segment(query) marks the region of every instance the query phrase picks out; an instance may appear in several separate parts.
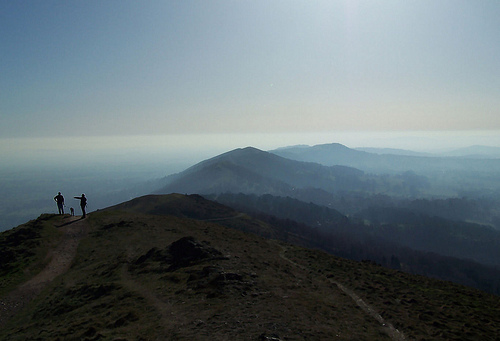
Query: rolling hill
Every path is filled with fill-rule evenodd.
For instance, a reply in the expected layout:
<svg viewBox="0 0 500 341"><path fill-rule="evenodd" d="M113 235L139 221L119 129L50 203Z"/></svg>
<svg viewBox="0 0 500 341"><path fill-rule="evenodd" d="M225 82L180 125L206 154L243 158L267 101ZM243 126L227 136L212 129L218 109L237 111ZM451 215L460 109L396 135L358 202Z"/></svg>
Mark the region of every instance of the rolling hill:
<svg viewBox="0 0 500 341"><path fill-rule="evenodd" d="M324 166L316 163L291 160L251 147L237 149L199 163L182 172L167 177L163 180L165 185L155 193L162 194L175 192L184 193L221 193L225 192L257 194L269 194L294 197L295 198L313 197L322 201L321 196L328 197L331 192L365 190L373 184L365 177L364 172L354 168L342 166ZM312 190L315 194L311 195Z"/></svg>
<svg viewBox="0 0 500 341"><path fill-rule="evenodd" d="M449 197L473 193L475 198L500 193L498 178L500 167L500 160L490 159L483 160L456 158L403 156L399 155L381 155L354 150L339 144L329 144L310 147L298 146L267 152L251 147L236 149L199 163L181 172L162 179L164 185L154 193L225 193L268 194L280 196L289 196L303 201L326 205L333 201L331 194L356 193L361 196L379 194L383 194L398 198Z"/></svg>
<svg viewBox="0 0 500 341"><path fill-rule="evenodd" d="M353 168L342 166L324 166L314 163L291 160L250 147L228 152L202 162L182 172L164 179L166 185L156 193L199 193L249 213L262 213L307 224L310 229L305 229L301 235L313 235L321 230L323 242L315 245L329 252L356 260L369 259L385 266L469 285L495 294L499 292L500 272L494 268L498 266L498 244L500 233L491 226L465 221L469 219L479 222L494 222L496 211L495 207L487 208L476 201L458 200L445 200L419 201L411 198L427 187L426 179L413 173L397 175L370 175ZM321 146L324 150L337 149L346 154L353 151L339 144ZM325 219L321 216L326 211L338 217L334 219ZM299 145L298 150L308 149ZM354 151L359 155L368 153ZM290 198L298 200L293 203Z"/></svg>
<svg viewBox="0 0 500 341"><path fill-rule="evenodd" d="M389 151L385 153L374 153L362 149L358 150L349 148L341 144L334 143L311 146L294 146L287 148L282 148L270 151L273 154L297 161L313 162L328 166L341 165L357 168L366 172L378 174L391 174L412 171L424 175L432 175L451 172L459 172L463 173L478 172L487 174L492 173L497 173L500 168L500 159L492 158L492 154L486 154L485 150L491 151L486 148L469 148L444 155L425 156L412 154L407 151L403 153L396 153ZM471 153L481 154L482 158L477 155L470 156Z"/></svg>
<svg viewBox="0 0 500 341"><path fill-rule="evenodd" d="M196 195L144 196L91 214L83 220L67 216L45 215L0 235L2 261L0 271L0 340L354 340L442 340L458 339L496 340L500 334L500 298L474 289L386 269L370 262L354 262L276 240L282 232L271 225Z"/></svg>

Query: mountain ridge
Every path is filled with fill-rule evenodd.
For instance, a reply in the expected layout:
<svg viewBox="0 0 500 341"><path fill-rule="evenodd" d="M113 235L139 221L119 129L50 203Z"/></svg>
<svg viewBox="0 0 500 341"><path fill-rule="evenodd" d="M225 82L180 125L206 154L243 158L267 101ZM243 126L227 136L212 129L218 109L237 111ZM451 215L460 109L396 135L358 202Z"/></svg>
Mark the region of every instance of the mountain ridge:
<svg viewBox="0 0 500 341"><path fill-rule="evenodd" d="M327 166L338 165L342 165L356 168L368 172L373 172L378 174L389 173L389 174L408 171L413 171L424 174L432 174L444 171L469 171L496 172L500 164L499 158L483 158L477 157L469 158L465 157L463 151L458 150L454 153L441 155L405 155L401 155L396 153L378 154L356 149L352 149L338 143L330 143L304 147L296 147L282 148L269 151L272 153L287 158L299 161L320 163ZM498 148L491 147L496 151Z"/></svg>
<svg viewBox="0 0 500 341"><path fill-rule="evenodd" d="M417 200L418 196L431 188L428 178L411 172L395 175L379 175L367 174L357 169L344 166L326 166L311 162L295 161L250 147L230 151L200 163L176 175L175 179L159 190L157 194L176 192L191 194L200 193L215 199L226 196L226 203L250 213L260 212L270 215L276 215L281 219L291 219L308 225L301 237L311 234L324 233L323 240L316 240L323 250L357 260L368 259L393 268L453 281L497 293L500 274L495 269L498 264L498 244L500 233L491 226L479 223L495 223L496 210L481 202L462 199L438 200ZM307 204L321 205L328 210L336 209L344 217L333 222L323 220L321 210ZM272 196L271 200L265 200L252 208L247 205L259 201L248 196ZM426 267L422 263L438 260L444 264L441 268L434 264ZM339 144L333 144L334 149L350 152L348 148ZM337 245L335 239L342 240L349 246ZM311 209L319 215L313 218L307 210ZM332 144L317 147L329 151ZM295 202L280 198L291 198L299 201ZM272 211L273 206L280 209ZM445 177L452 178L444 172ZM303 217L296 216L299 212Z"/></svg>
<svg viewBox="0 0 500 341"><path fill-rule="evenodd" d="M235 149L199 163L181 172L165 178L166 185L154 193L160 194L176 192L197 193L229 192L249 191L250 193L263 194L271 192L275 194L293 196L298 194L297 189L306 188L314 188L326 190L339 190L349 187L356 188L363 185L361 179L363 172L354 168L343 166L334 166L328 167L317 163L292 160L251 147L240 149Z"/></svg>
<svg viewBox="0 0 500 341"><path fill-rule="evenodd" d="M21 340L37 338L74 340L159 339L179 340L206 339L295 340L318 339L364 339L393 340L430 338L440 340L461 338L494 339L499 335L499 297L453 284L385 269L369 262L355 262L242 232L236 229L273 230L271 226L196 195L173 194L165 196L147 196L91 213L85 220L69 221L67 216L45 215L36 220L0 235L0 242L13 241L10 236L18 234L17 244L9 243L10 247L28 247L35 252L44 245L49 246L30 263L43 261L52 249L71 236L70 229L87 226L80 236L77 251L68 270L44 284L43 295L38 296L5 323L0 331L0 340ZM22 272L33 265L13 263L13 267ZM0 300L11 291L2 286ZM232 228L222 227L221 222L234 224ZM231 220L213 221L217 217Z"/></svg>

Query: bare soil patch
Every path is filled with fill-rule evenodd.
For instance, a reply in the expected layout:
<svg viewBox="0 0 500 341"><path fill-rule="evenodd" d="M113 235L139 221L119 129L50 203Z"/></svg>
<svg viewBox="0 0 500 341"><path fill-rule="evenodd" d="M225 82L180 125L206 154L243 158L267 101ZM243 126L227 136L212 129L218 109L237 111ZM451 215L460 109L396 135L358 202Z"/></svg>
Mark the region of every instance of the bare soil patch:
<svg viewBox="0 0 500 341"><path fill-rule="evenodd" d="M13 291L0 300L0 326L4 325L5 323L23 309L27 304L41 293L44 288L58 276L66 272L69 268L76 254L79 242L88 232L88 223L79 217L69 217L62 226L55 226L65 233L62 239L55 249L49 251L47 255L50 259L46 267L36 275Z"/></svg>

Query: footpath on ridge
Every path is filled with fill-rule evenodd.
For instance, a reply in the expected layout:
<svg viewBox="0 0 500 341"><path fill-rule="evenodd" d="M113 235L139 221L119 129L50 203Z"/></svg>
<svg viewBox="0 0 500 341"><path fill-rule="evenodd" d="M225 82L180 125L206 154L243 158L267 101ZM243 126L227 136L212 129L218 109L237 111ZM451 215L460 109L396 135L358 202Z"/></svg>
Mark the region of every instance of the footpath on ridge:
<svg viewBox="0 0 500 341"><path fill-rule="evenodd" d="M56 227L64 233L61 242L57 245L55 249L49 251L48 256L52 258L45 268L32 278L19 286L0 300L0 327L22 310L28 303L39 295L46 286L58 276L64 273L69 269L76 254L79 243L82 238L87 235L89 227L88 223L80 217L69 217L64 219L64 224Z"/></svg>
<svg viewBox="0 0 500 341"><path fill-rule="evenodd" d="M343 292L347 295L367 314L376 320L380 325L382 329L392 340L397 341L402 341L406 340L404 333L397 329L390 323L385 320L372 306L368 304L362 299L353 291L348 288L341 283L330 278L327 278L331 283L335 285ZM297 263L288 258L286 255L287 248L281 244L280 245L281 249L280 253L280 257L285 260L289 262L293 265L304 270L308 270L308 269Z"/></svg>

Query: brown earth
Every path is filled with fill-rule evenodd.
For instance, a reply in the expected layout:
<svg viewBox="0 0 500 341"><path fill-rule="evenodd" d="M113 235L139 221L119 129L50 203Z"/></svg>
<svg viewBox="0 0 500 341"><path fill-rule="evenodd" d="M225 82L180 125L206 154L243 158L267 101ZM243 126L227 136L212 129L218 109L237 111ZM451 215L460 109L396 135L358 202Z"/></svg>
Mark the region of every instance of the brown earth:
<svg viewBox="0 0 500 341"><path fill-rule="evenodd" d="M205 340L209 339L226 340L445 340L456 339L479 340L497 340L500 336L500 298L466 287L386 269L371 263L348 261L319 251L302 248L239 231L254 231L263 235L273 235L272 227L252 218L190 196L151 197L127 203L128 208L119 207L92 213L86 220L51 218L46 223L58 225L57 230L64 232L59 243L48 252L46 266L35 276L4 296L2 300L0 340ZM148 206L161 215L143 214Z"/></svg>
<svg viewBox="0 0 500 341"><path fill-rule="evenodd" d="M26 282L22 284L15 290L11 292L6 296L0 299L0 327L21 310L32 300L40 294L44 288L58 276L65 273L69 269L76 254L79 242L88 232L89 225L81 217L72 216L64 218L64 224L56 227L63 232L63 237L61 241L54 250L50 250L47 256L50 260L46 267L42 271Z"/></svg>
<svg viewBox="0 0 500 341"><path fill-rule="evenodd" d="M375 309L368 304L346 287L337 282L329 281L335 285L328 289L325 281L312 279L309 271L286 257L285 254L286 246L280 245L279 257L295 269L287 270L298 283L287 289L264 286L244 299L248 308L235 310L229 318L227 314L216 314L210 318L206 313L201 314L197 323L207 329L204 333L207 337L216 335L220 339L226 339L226 328L232 319L238 319L232 323L243 324L260 322L259 313L264 316L275 314L275 309L291 310L285 319L296 320L296 325L307 325L319 317L312 314L305 318L298 319L303 313L298 310L301 305L306 313L309 308L306 303L300 303L301 291L307 281L322 287L321 291L328 290L329 301L333 299L337 304L351 300L360 307L368 319L372 319L370 329L376 329L375 324L379 324L381 333L385 333L391 340L405 340L404 335L392 328L388 328L386 322L374 313ZM7 323L19 313L59 276L65 274L70 268L76 255L80 241L88 235L89 231L94 230L87 220L71 217L64 225L56 227L64 233L61 242L46 255L50 260L45 268L35 276L1 299L0 325ZM130 268L137 254L129 247L127 264L122 265L119 272L119 283L124 289L143 299L150 308L157 312L158 325L165 326L155 332L159 339L170 339L173 329L184 328L190 329L191 319L186 313L192 309L200 309L180 306L178 300L166 299L164 295L153 290L149 284L144 282L144 276L138 276L137 272ZM205 275L201 275L200 283L196 284L201 291L217 298L221 295L226 296L231 289L237 291L229 294L239 297L236 302L228 298L226 305L242 305L241 298L247 295L246 290L240 294L238 286L244 282L243 277L252 277L250 267L246 273L244 267L254 266L252 261L245 266L234 264L231 268L240 269L236 272L224 270L228 265L213 264L206 276L217 282L215 290L202 284ZM210 224L219 220L240 219L244 216L239 214L232 217L198 219L198 224ZM262 339L272 339L281 340L274 333L262 333ZM283 321L272 327L282 334L291 327L276 327ZM355 325L343 331L344 335L341 339L345 339L346 330L350 330L348 334L354 332ZM183 339L182 335L197 338L189 333L179 331L179 337ZM263 306L254 311L255 301L262 302ZM269 248L277 248L275 242L270 241ZM320 328L321 333L328 335L327 328ZM268 305L274 306L267 312L262 311ZM114 226L124 226L128 224L121 221ZM312 330L308 332L304 331L305 335L315 335ZM353 316L353 320L363 321L363 318ZM232 258L234 260L244 256L243 255ZM188 265L181 263L180 268ZM177 297L183 297L178 292ZM240 334L245 332L239 329ZM193 270L189 270L192 276ZM303 339L295 337L291 339Z"/></svg>

